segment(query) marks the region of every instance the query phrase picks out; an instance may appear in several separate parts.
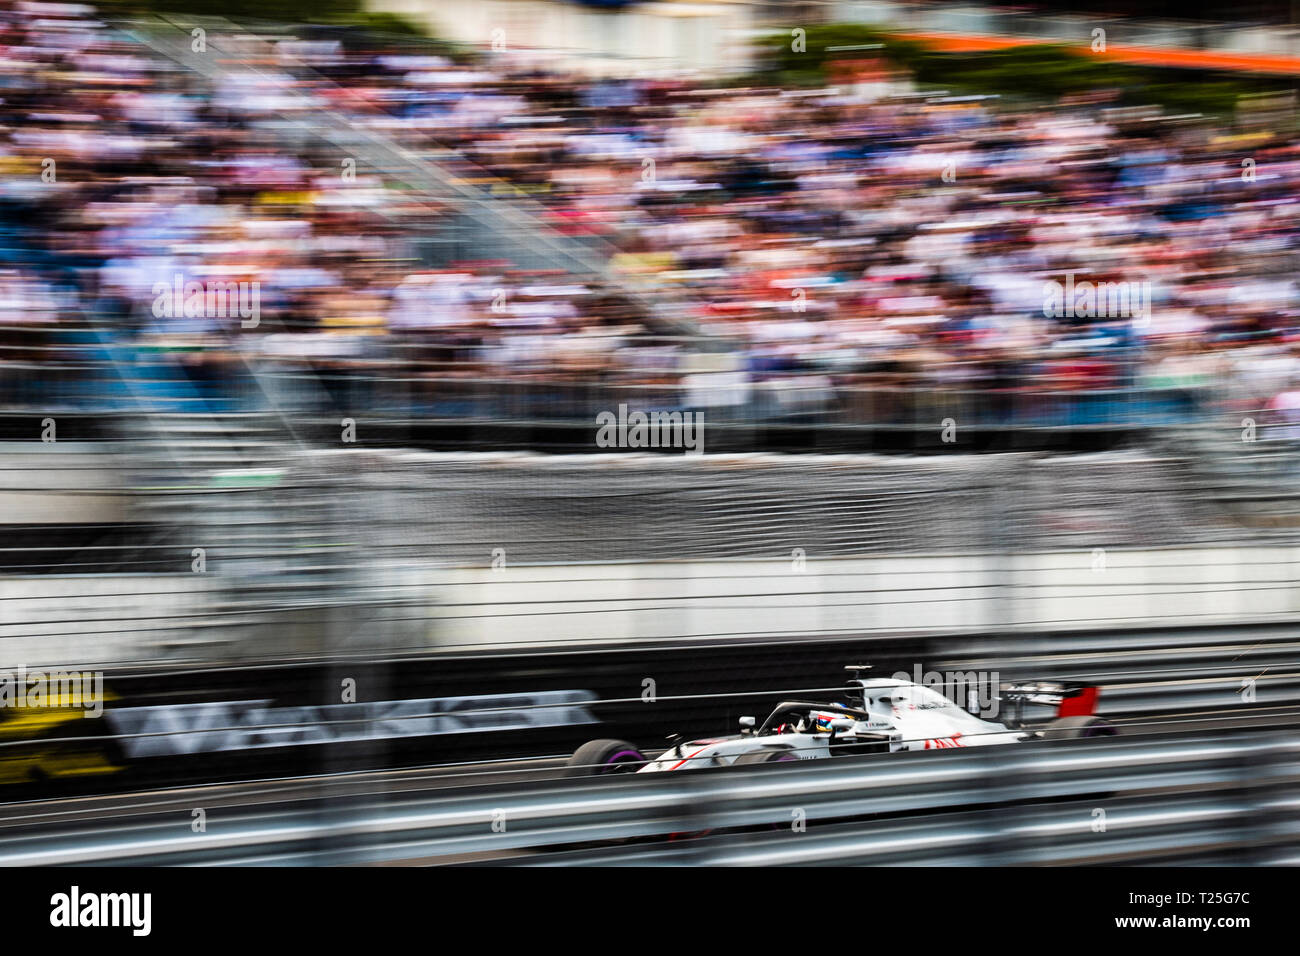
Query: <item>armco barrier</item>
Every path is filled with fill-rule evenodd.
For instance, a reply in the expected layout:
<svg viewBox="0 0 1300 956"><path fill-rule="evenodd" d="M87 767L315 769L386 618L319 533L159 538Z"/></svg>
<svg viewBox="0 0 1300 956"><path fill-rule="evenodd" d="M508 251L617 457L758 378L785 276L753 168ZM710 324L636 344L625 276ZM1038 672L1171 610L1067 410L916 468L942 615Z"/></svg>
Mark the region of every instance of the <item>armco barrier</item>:
<svg viewBox="0 0 1300 956"><path fill-rule="evenodd" d="M25 816L0 834L0 864L353 864L377 862L556 864L597 863L815 864L850 863L922 864L1295 863L1300 857L1300 746L1288 734L1227 733L1163 738L1083 740L657 775L561 779L500 786L343 795L281 806L207 807L208 833L193 833L184 799L203 806L203 793L190 792L169 810L104 817L104 809Z"/></svg>

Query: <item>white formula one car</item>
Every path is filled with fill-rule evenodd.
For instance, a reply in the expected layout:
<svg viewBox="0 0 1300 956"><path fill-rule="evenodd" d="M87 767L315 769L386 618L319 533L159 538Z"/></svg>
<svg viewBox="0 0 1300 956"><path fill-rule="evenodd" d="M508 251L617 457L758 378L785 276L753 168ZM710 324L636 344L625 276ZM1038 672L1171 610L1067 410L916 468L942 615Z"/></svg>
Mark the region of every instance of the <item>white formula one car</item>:
<svg viewBox="0 0 1300 956"><path fill-rule="evenodd" d="M1011 725L989 721L970 713L932 688L900 679L870 679L859 676L849 681L845 703L817 703L796 700L782 701L760 726L753 717L740 717L740 734L694 740L675 737L673 747L657 757L647 757L633 743L610 739L593 740L581 746L566 763L570 775L674 771L875 753L972 747L1015 743L1028 740L1110 736L1117 732L1113 726L1092 713L1099 693L1096 687L1071 687L1058 683L1035 683L1001 686L997 700L1012 704ZM1022 718L1025 703L1058 707L1057 718L1041 729L1026 729ZM852 666L849 671L860 672L868 668Z"/></svg>

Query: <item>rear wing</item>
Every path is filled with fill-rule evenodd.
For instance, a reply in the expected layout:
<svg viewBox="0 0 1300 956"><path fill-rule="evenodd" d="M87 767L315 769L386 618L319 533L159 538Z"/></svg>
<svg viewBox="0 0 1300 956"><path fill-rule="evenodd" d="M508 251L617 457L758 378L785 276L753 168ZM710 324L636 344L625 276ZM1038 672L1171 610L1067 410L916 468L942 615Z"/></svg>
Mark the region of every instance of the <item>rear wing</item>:
<svg viewBox="0 0 1300 956"><path fill-rule="evenodd" d="M1016 704L1017 717L1021 713L1025 704L1032 704L1057 707L1057 718L1077 716L1090 716L1095 713L1099 698L1100 688L1061 682L1025 682L999 685L999 699Z"/></svg>

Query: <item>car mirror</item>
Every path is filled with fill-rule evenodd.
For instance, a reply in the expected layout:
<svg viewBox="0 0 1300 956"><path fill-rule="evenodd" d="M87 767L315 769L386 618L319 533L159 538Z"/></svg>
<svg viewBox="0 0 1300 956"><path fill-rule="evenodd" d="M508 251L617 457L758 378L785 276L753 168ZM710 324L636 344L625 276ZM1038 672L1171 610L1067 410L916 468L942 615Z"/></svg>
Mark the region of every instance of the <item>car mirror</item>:
<svg viewBox="0 0 1300 956"><path fill-rule="evenodd" d="M854 725L857 722L851 718L845 717L838 717L833 719L829 722L832 729L839 731L846 731L851 729Z"/></svg>
<svg viewBox="0 0 1300 956"><path fill-rule="evenodd" d="M743 716L739 718L739 725L742 731L742 732L752 730L756 724L756 718L752 716Z"/></svg>

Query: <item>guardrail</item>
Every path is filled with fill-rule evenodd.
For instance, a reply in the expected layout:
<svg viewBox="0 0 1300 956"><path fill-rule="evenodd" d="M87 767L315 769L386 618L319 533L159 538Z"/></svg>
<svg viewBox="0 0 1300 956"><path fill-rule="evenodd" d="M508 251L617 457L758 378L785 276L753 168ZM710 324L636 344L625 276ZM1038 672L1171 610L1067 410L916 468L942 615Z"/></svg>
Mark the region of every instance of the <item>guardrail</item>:
<svg viewBox="0 0 1300 956"><path fill-rule="evenodd" d="M341 796L269 809L264 806L207 807L205 833L192 831L193 814L176 803L168 812L78 818L78 810L53 814L48 822L30 815L0 837L0 865L117 864L325 865L407 861L430 863L489 862L519 864L683 863L723 865L820 864L915 864L1300 863L1300 743L1287 735L1252 733L1147 739L1115 738L857 758L673 774L543 780L527 784ZM194 807L205 805L202 791L191 792Z"/></svg>
<svg viewBox="0 0 1300 956"><path fill-rule="evenodd" d="M560 380L529 381L420 375L417 370L399 371L390 366L371 374L359 365L309 373L311 389L322 390L340 409L359 408L412 418L559 422L591 427L594 435L596 416L603 411L617 414L620 404L641 412L704 409L707 425L786 422L816 425L939 429L947 417L962 427L1149 427L1200 421L1221 393L1214 387L1073 389L1042 388L970 389L839 384L824 376L795 376L716 386L702 379L670 385L613 384ZM296 392L294 385L301 374L287 368L283 372L287 398Z"/></svg>
<svg viewBox="0 0 1300 956"><path fill-rule="evenodd" d="M933 649L933 669L946 672L995 671L1003 681L1034 679L1080 680L1103 688L1097 713L1120 720L1143 721L1179 714L1249 719L1271 709L1291 709L1300 703L1299 643L1292 623L1255 628L1221 627L1212 628L1036 634L1026 633L939 639Z"/></svg>
<svg viewBox="0 0 1300 956"><path fill-rule="evenodd" d="M1196 424L1213 418L1228 397L1220 386L1086 389L1036 386L985 389L862 384L813 375L762 377L723 384L688 377L672 384L613 384L594 380L470 377L406 362L399 355L387 360L327 359L310 367L283 357L234 361L211 356L182 367L149 347L118 344L116 361L90 352L78 363L6 364L14 380L0 390L0 405L11 410L75 408L79 410L213 413L275 411L288 416L352 414L381 422L539 423L596 429L596 416L603 412L704 411L706 426L744 426L762 423L817 427L939 430L946 418L962 429L1029 429L1033 428L1130 429Z"/></svg>

